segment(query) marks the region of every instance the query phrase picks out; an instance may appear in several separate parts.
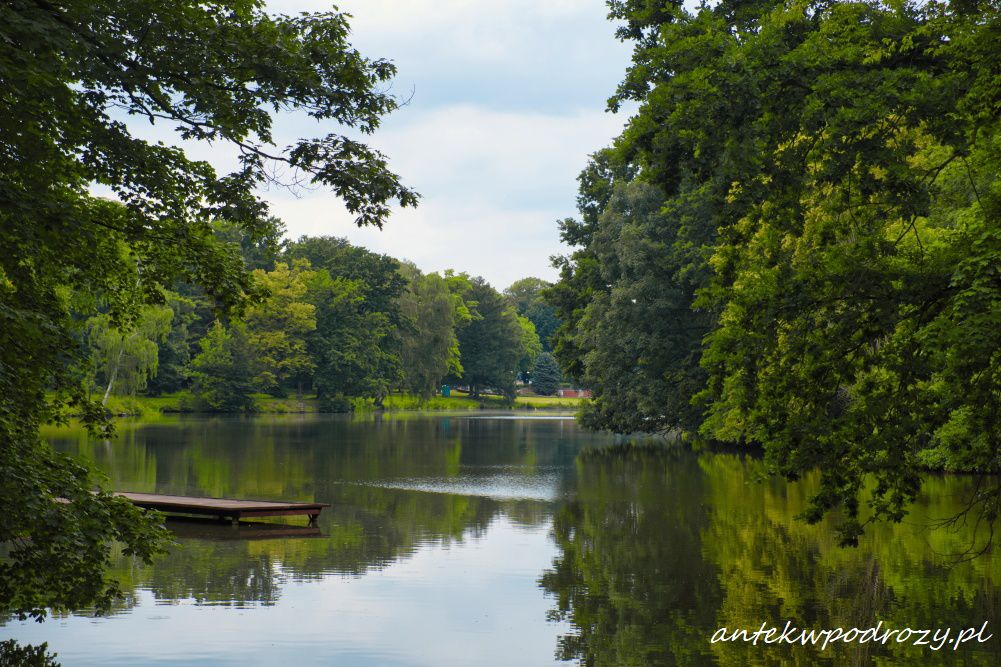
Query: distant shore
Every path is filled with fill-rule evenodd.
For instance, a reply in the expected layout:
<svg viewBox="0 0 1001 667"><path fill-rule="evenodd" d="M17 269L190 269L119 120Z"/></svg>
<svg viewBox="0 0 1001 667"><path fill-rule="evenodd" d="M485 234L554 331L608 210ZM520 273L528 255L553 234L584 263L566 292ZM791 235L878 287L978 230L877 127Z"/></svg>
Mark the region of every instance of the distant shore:
<svg viewBox="0 0 1001 667"><path fill-rule="evenodd" d="M353 398L345 399L342 410L323 409L320 401L313 395L279 397L262 394L253 394L255 414L305 414L346 412L451 411L491 409L504 409L538 411L575 411L580 407L582 399L540 396L517 396L512 403L500 396L484 395L475 398L463 393L453 391L451 396L436 396L422 402L417 396L406 394L392 394L384 399L381 406L377 407L372 399ZM106 408L117 417L140 417L164 414L215 414L196 409L192 394L184 391L158 396L110 397Z"/></svg>

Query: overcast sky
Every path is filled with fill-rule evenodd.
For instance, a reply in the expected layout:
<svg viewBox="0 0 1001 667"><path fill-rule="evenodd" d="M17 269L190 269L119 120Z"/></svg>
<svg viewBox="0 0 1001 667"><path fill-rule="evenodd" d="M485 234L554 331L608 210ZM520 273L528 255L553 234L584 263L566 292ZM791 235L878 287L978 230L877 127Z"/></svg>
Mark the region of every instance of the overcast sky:
<svg viewBox="0 0 1001 667"><path fill-rule="evenodd" d="M399 69L392 91L410 103L385 119L382 128L366 141L387 154L392 169L423 196L418 209L397 210L382 231L356 228L336 198L322 190L296 196L278 189L262 193L294 238L304 234L343 236L370 249L412 261L427 272L450 268L482 276L500 290L521 277L556 278L548 257L565 251L559 241L556 219L575 215L576 176L585 164L588 154L608 144L624 125L625 115L605 113L605 104L629 62L630 47L615 40L603 0L340 0L338 7L352 15L352 42L365 56L389 58ZM283 13L330 9L329 3L307 0L271 0L269 8ZM319 135L323 129L306 121L289 121L296 136Z"/></svg>

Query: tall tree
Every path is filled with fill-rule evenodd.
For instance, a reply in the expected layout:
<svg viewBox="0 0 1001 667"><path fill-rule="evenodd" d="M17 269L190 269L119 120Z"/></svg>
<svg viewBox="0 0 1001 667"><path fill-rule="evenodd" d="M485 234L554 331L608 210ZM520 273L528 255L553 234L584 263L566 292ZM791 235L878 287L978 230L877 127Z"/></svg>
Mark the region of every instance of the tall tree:
<svg viewBox="0 0 1001 667"><path fill-rule="evenodd" d="M340 276L334 278L325 270L319 270L309 283L308 301L316 306L316 328L307 341L310 356L315 365L313 385L319 398L331 407L339 406L344 397L373 398L379 403L399 381L401 372L399 356L393 352L397 329L385 313L369 310L366 301L367 287L359 280L353 280Z"/></svg>
<svg viewBox="0 0 1001 667"><path fill-rule="evenodd" d="M257 357L256 362L258 372L257 383L261 390L281 396L291 383L299 396L315 369L315 364L308 354L307 339L316 328L316 306L306 300L309 284L315 274L310 268L309 260L296 260L291 267L280 261L270 273L260 269L254 271L255 281L269 293L264 300L249 307L244 318L249 330L249 341Z"/></svg>
<svg viewBox="0 0 1001 667"><path fill-rule="evenodd" d="M519 315L515 311L515 315L520 331L520 345L522 353L518 363L518 368L519 374L523 380L530 378L531 373L535 365L536 360L542 351L542 345L534 325L531 320L526 317Z"/></svg>
<svg viewBox="0 0 1001 667"><path fill-rule="evenodd" d="M509 301L481 278L477 277L469 279L464 298L473 315L471 321L460 329L458 335L461 361L463 368L462 381L469 385L471 393L475 396L484 388L496 389L509 396L513 396L516 377L521 360L526 356L525 330Z"/></svg>
<svg viewBox="0 0 1001 667"><path fill-rule="evenodd" d="M545 291L553 285L534 276L516 281L503 292L514 304L517 313L531 321L540 340L542 351L552 352L552 343L551 339L560 324L555 308L545 301Z"/></svg>
<svg viewBox="0 0 1001 667"><path fill-rule="evenodd" d="M192 361L192 387L199 410L211 412L253 412L254 402L251 393L255 387L255 380L258 374L258 359L244 323L235 320L227 327L217 320L199 343L201 351Z"/></svg>
<svg viewBox="0 0 1001 667"><path fill-rule="evenodd" d="M400 340L398 333L402 324L399 300L407 282L399 272L400 264L396 259L350 244L346 239L331 237L303 237L288 246L287 255L292 258L305 258L321 273L312 283L310 301L317 307L317 330L311 337L311 353L317 366L315 387L320 395L329 398L340 395L373 398L379 403L401 379Z"/></svg>
<svg viewBox="0 0 1001 667"><path fill-rule="evenodd" d="M158 395L169 392L179 391L187 386L192 347L198 339L193 332L193 327L198 317L196 312L197 306L195 300L173 293L167 293L167 305L173 313L168 334L158 348L157 374L148 380L146 390L149 395Z"/></svg>
<svg viewBox="0 0 1001 667"><path fill-rule="evenodd" d="M601 210L591 220L563 222L565 238L579 238L583 246L562 267L562 280L550 293L567 325L560 331L556 353L572 376L593 392L594 398L583 410L584 421L589 425L628 433L678 428L698 429L701 411L691 405L692 396L705 387L705 372L700 366L702 338L708 333L711 320L706 314L691 311L696 290L709 273L704 260L693 249L692 236L704 232L711 223L699 194L680 196L667 207L663 189L641 181L623 182L615 178L613 169L602 173L598 167L605 156L599 156L591 173L603 181Z"/></svg>
<svg viewBox="0 0 1001 667"><path fill-rule="evenodd" d="M404 263L401 267L401 272L408 280L407 290L401 295L399 302L404 325L401 331L401 358L405 383L408 389L425 400L435 394L442 379L451 374L461 375L463 371L461 363L457 330L471 319L471 315L461 296L452 290L449 283L454 277L443 277L436 273L422 274L414 265Z"/></svg>
<svg viewBox="0 0 1001 667"><path fill-rule="evenodd" d="M289 245L286 254L291 258L307 259L314 269L325 269L333 279L340 277L355 281L365 290L365 307L366 312L383 312L394 322L398 319L398 306L396 301L406 287L406 280L400 273L400 262L390 256L378 254L361 247L350 244L346 239L326 236L316 237L303 237Z"/></svg>
<svg viewBox="0 0 1001 667"><path fill-rule="evenodd" d="M222 308L239 304L252 288L241 259L213 236L212 221L223 218L241 227L253 240L267 235L273 227L254 189L282 167L295 179L331 188L361 224L382 225L394 201L413 206L417 197L390 172L382 155L340 131L275 147L271 110L290 110L364 133L375 131L382 115L396 108L396 100L379 88L395 74L391 62L366 59L349 45L347 17L337 13L306 13L291 17L267 13L261 0L154 3L145 0L16 0L0 5L0 269L0 541L15 545L0 565L0 609L42 617L46 609L108 604L118 589L103 576L114 539L129 553L147 560L162 544L155 520L103 490L88 470L58 455L38 440L38 427L69 403L93 426L101 428L101 414L88 399L81 368L86 357L70 304L103 299L113 327L130 332L143 304L162 301L162 289L180 278L200 285ZM177 128L182 139L228 143L240 152L237 171L222 176L205 162L189 160L180 149L136 137L122 119L131 116ZM121 204L93 197L94 185L110 189Z"/></svg>
<svg viewBox="0 0 1001 667"><path fill-rule="evenodd" d="M134 396L137 391L145 388L149 379L157 374L159 345L164 342L169 333L173 312L168 306L146 306L141 311L137 321L131 330L123 331L111 325L110 317L104 313L88 319L87 326L90 342L93 347L98 369L103 375L104 392L101 402L104 406L113 391Z"/></svg>
<svg viewBox="0 0 1001 667"><path fill-rule="evenodd" d="M537 359L532 374L532 388L538 394L545 396L550 396L556 394L559 388L562 379L559 366L552 354L547 352L542 352Z"/></svg>
<svg viewBox="0 0 1001 667"><path fill-rule="evenodd" d="M795 478L817 465L823 480L807 518L817 520L830 510L842 510L844 542L855 542L866 519L900 519L919 488L921 467L928 464L982 472L999 472L1001 378L998 369L998 266L1001 262L997 157L1001 9L996 2L724 2L689 12L678 3L611 1L612 15L624 21L619 35L634 42L633 63L611 104L638 102L641 108L611 149L598 154L581 178L581 220L563 223L563 238L575 248L551 294L564 322L555 349L569 372L596 384L591 425L622 430L679 426L720 440L763 444L773 471ZM1001 487L983 488L973 500L989 519L999 515ZM872 494L862 494L869 475L876 481Z"/></svg>
<svg viewBox="0 0 1001 667"><path fill-rule="evenodd" d="M251 270L260 269L266 271L272 270L288 243L283 237L286 231L284 222L273 216L269 220L269 225L263 234L250 234L241 226L226 220L216 220L213 224L213 230L216 237L220 240L238 248L247 268Z"/></svg>

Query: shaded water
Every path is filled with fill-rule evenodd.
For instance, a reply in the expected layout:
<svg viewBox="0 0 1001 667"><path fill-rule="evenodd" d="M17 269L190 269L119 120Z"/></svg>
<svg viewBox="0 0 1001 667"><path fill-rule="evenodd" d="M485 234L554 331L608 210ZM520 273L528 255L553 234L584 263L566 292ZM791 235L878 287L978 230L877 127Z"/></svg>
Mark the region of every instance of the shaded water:
<svg viewBox="0 0 1001 667"><path fill-rule="evenodd" d="M139 427L122 426L120 438L107 444L71 430L47 434L60 449L94 460L119 490L246 498L318 500L333 504L320 518L319 535L294 518L283 527L170 521L180 546L150 568L119 558L115 568L130 595L110 618L94 618L84 613L39 623L7 623L0 635L35 644L46 641L64 665L154 664L537 665L786 664L905 664L910 663L1001 664L1001 637L937 651L909 644L828 647L709 643L717 627L758 629L791 621L810 628L859 627L963 628L988 623L989 635L1001 608L1001 557L985 557L957 564L953 557L974 539L970 527L931 529L933 521L957 513L974 480L960 477L932 477L907 523L873 528L858 549L840 549L829 525L809 526L795 520L816 481L793 484L763 479L761 463L749 457L653 448L600 451L612 438L583 432L570 420L477 415L394 415L382 417L190 418Z"/></svg>

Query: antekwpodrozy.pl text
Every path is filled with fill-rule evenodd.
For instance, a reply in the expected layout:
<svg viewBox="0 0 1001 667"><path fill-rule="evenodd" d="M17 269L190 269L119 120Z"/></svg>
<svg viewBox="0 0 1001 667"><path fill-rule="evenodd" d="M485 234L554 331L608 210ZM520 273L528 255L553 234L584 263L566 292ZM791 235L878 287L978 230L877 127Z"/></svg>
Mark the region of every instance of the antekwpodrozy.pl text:
<svg viewBox="0 0 1001 667"><path fill-rule="evenodd" d="M882 620L874 627L863 629L858 628L808 629L797 628L788 620L783 629L763 623L758 630L719 628L713 635L709 643L728 642L743 642L753 644L780 644L819 645L822 651L835 642L864 644L869 643L890 644L894 642L898 644L908 643L935 651L945 648L955 650L965 643L974 640L982 644L994 636L986 633L987 621L978 629L973 627L960 629L949 628L921 629L904 628L900 629L884 628Z"/></svg>

